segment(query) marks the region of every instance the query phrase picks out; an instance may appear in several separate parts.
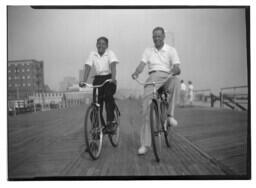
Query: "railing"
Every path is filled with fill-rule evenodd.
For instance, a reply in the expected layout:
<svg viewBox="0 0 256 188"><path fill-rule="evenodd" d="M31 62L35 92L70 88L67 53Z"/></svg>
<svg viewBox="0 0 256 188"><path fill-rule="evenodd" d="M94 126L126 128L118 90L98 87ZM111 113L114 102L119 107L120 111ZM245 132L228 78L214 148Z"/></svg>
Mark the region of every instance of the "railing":
<svg viewBox="0 0 256 188"><path fill-rule="evenodd" d="M244 86L238 86L221 88L220 91L219 97L220 99L220 107L224 107L224 105L232 109L233 109L237 108L242 110L245 111L248 109L248 86L242 85Z"/></svg>
<svg viewBox="0 0 256 188"><path fill-rule="evenodd" d="M212 98L212 93L211 89L202 89L200 90L194 90L195 100L207 103L209 100L210 102L210 106L213 107Z"/></svg>
<svg viewBox="0 0 256 188"><path fill-rule="evenodd" d="M239 109L245 111L247 111L248 107L248 86L242 85L244 86L237 86L220 88L219 96L215 95L212 93L211 89L207 89L197 90L194 91L195 95L195 100L207 103L209 100L210 102L210 106L213 107L214 107L215 102L219 101L217 102L221 103L218 105L222 108L227 107L234 110L235 109Z"/></svg>

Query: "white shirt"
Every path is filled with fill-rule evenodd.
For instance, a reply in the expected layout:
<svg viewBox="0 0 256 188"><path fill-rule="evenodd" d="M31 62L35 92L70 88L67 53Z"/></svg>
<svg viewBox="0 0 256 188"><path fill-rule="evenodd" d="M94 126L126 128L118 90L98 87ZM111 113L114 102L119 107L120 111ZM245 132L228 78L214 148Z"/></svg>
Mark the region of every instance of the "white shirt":
<svg viewBox="0 0 256 188"><path fill-rule="evenodd" d="M112 50L107 49L103 55L101 56L96 52L95 51L91 52L85 64L89 65L94 67L97 75L107 75L111 73L110 64L114 62L119 62L116 56Z"/></svg>
<svg viewBox="0 0 256 188"><path fill-rule="evenodd" d="M187 88L186 87L185 83L181 83L181 90L186 91Z"/></svg>
<svg viewBox="0 0 256 188"><path fill-rule="evenodd" d="M152 71L161 71L170 72L171 69L174 64L180 64L180 61L176 49L166 44L164 44L164 46L159 50L158 50L154 47L150 48L146 48L142 56L142 57L141 61L148 65L148 68L149 72Z"/></svg>
<svg viewBox="0 0 256 188"><path fill-rule="evenodd" d="M193 93L194 88L192 84L189 84L188 87L188 91L191 96Z"/></svg>

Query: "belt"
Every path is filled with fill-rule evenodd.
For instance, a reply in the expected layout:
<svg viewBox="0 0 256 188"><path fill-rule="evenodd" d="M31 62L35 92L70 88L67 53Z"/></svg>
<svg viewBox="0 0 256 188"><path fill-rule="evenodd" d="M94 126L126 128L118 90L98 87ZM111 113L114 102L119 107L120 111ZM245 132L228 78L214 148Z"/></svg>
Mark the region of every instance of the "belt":
<svg viewBox="0 0 256 188"><path fill-rule="evenodd" d="M149 74L149 75L156 72L161 72L169 74L169 72L158 70L152 70L154 71L150 71Z"/></svg>

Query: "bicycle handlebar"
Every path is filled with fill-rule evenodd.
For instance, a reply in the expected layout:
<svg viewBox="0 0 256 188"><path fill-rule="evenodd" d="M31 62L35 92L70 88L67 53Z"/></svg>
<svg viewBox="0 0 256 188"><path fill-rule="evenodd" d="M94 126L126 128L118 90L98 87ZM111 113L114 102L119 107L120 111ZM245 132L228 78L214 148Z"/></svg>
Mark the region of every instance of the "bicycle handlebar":
<svg viewBox="0 0 256 188"><path fill-rule="evenodd" d="M103 86L107 83L112 81L112 79L109 79L105 80L102 84L98 85L94 85L84 82L80 82L80 84L84 84L84 85L89 87L92 88L99 88ZM81 86L80 85L80 87L81 87Z"/></svg>

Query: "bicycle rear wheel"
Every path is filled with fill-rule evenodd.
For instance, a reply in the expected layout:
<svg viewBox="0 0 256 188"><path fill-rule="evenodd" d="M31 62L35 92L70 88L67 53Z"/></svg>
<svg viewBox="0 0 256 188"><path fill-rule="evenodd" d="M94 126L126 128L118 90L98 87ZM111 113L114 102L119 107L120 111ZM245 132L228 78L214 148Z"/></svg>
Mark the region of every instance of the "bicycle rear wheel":
<svg viewBox="0 0 256 188"><path fill-rule="evenodd" d="M95 160L99 158L102 148L103 135L102 128L100 121L100 116L98 108L94 105L91 105L87 110L86 112L84 124L85 137L85 141L88 152L92 159Z"/></svg>
<svg viewBox="0 0 256 188"><path fill-rule="evenodd" d="M111 143L113 147L117 147L119 143L120 131L120 112L117 106L117 104L114 111L114 112L116 124L116 129L114 133L108 135Z"/></svg>
<svg viewBox="0 0 256 188"><path fill-rule="evenodd" d="M161 151L161 129L159 119L158 110L157 106L155 102L152 102L150 105L150 120L151 136L153 151L154 154L157 162L161 161L159 156Z"/></svg>
<svg viewBox="0 0 256 188"><path fill-rule="evenodd" d="M170 131L171 127L168 125L167 124L167 114L168 104L166 102L162 101L160 104L161 112L161 119L162 129L164 133L165 142L167 147L170 147ZM167 125L164 125L165 124Z"/></svg>

